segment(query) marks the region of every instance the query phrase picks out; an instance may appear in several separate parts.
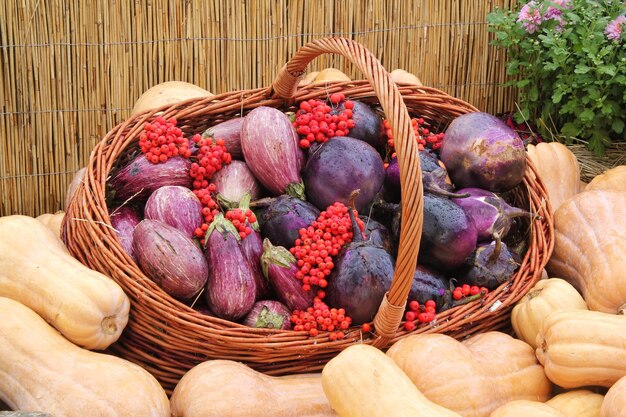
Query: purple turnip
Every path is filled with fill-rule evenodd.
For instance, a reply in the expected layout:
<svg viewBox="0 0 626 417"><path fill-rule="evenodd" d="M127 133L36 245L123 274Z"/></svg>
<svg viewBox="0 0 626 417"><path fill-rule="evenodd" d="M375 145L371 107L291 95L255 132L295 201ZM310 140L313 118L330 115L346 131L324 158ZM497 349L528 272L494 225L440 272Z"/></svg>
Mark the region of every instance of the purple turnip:
<svg viewBox="0 0 626 417"><path fill-rule="evenodd" d="M496 240L487 244L480 244L462 267L457 270L455 275L463 284L474 285L481 287L485 287L491 291L512 277L519 266L515 261L512 254L508 249L505 243L500 241L500 237L496 236Z"/></svg>
<svg viewBox="0 0 626 417"><path fill-rule="evenodd" d="M224 139L226 150L231 154L232 158L240 160L243 159L243 155L241 147L241 133L243 121L242 117L237 117L225 121L211 127L204 132L202 136L203 138Z"/></svg>
<svg viewBox="0 0 626 417"><path fill-rule="evenodd" d="M382 120L371 107L361 101L352 100L353 104L352 114L352 118L354 122L354 126L346 136L361 140L369 144L379 151L384 148L386 142ZM337 108L331 111L331 114L339 114L344 112L344 101L337 106Z"/></svg>
<svg viewBox="0 0 626 417"><path fill-rule="evenodd" d="M176 157L170 158L165 162L154 164L147 160L144 155L140 155L135 158L127 165L115 173L108 184L114 192L114 199L122 201L133 198L133 201L138 200L144 200L157 189L169 185L176 185L191 188L193 180L189 173L191 163L188 159L181 157Z"/></svg>
<svg viewBox="0 0 626 417"><path fill-rule="evenodd" d="M460 193L470 194L468 198L456 198L451 200L464 209L466 213L473 221L478 233L478 241L492 240L496 231L501 237L505 237L510 229L514 218L526 216L530 217L531 213L522 209L511 206L503 199L494 193L489 191L477 188L465 188L457 191Z"/></svg>
<svg viewBox="0 0 626 417"><path fill-rule="evenodd" d="M450 270L460 266L476 247L477 243L477 232L473 222L462 208L447 198L425 193L424 198L424 212L423 227L419 255L419 262L444 271Z"/></svg>
<svg viewBox="0 0 626 417"><path fill-rule="evenodd" d="M353 241L344 247L337 256L334 267L328 279L329 284L326 290L326 301L329 306L338 308L342 307L353 320L352 324L357 325L371 321L378 310L381 302L393 279L394 271L394 261L390 254L370 241L364 240L360 230L357 226L353 208L349 212L353 227Z"/></svg>
<svg viewBox="0 0 626 417"><path fill-rule="evenodd" d="M263 244L263 254L261 257L261 263L264 276L268 279L277 298L287 306L291 310L305 310L313 305L314 292L310 291L305 291L302 287L302 282L295 276L299 270L296 265L296 258L284 247L272 245L269 239L264 239Z"/></svg>
<svg viewBox="0 0 626 417"><path fill-rule="evenodd" d="M446 130L440 154L440 158L446 167L454 185L458 188L476 187L495 192L504 192L516 187L523 179L526 166L526 154L523 142L519 135L498 118L487 113L479 112L472 112L460 116L454 119Z"/></svg>
<svg viewBox="0 0 626 417"><path fill-rule="evenodd" d="M222 214L218 214L213 221L207 232L207 242L205 254L209 267L208 281L206 288L206 295L207 305L218 317L229 320L237 320L245 316L253 307L257 292L255 275L243 252L240 243L240 237L236 229L231 222L225 219Z"/></svg>
<svg viewBox="0 0 626 417"><path fill-rule="evenodd" d="M303 152L300 148L298 136L289 118L278 109L262 106L254 109L244 118L242 129L241 146L247 165L262 185L273 195L287 194L304 199L304 186L300 175L304 158Z"/></svg>
<svg viewBox="0 0 626 417"><path fill-rule="evenodd" d="M180 186L164 186L154 191L147 200L144 210L144 217L147 219L157 220L167 224L179 230L192 240L194 237L194 231L203 224L202 208L202 204L196 195L188 188Z"/></svg>
<svg viewBox="0 0 626 417"><path fill-rule="evenodd" d="M282 329L291 329L291 324L290 320L291 312L285 305L277 301L269 300L263 300L255 303L252 309L248 314L243 321L244 325L255 328Z"/></svg>
<svg viewBox="0 0 626 417"><path fill-rule="evenodd" d="M389 231L384 225L373 219L364 215L359 215L359 217L363 222L365 226L364 232L366 239L370 241L375 245L380 247L391 253L392 249L391 237Z"/></svg>
<svg viewBox="0 0 626 417"><path fill-rule="evenodd" d="M137 260L133 247L133 233L135 228L139 223L142 220L136 210L128 206L122 206L112 210L110 217L112 227L114 228L117 233L122 247L136 263Z"/></svg>
<svg viewBox="0 0 626 417"><path fill-rule="evenodd" d="M449 280L441 273L429 267L418 265L414 274L414 278L408 298L409 301L417 300L422 305L429 300L435 301L437 309L440 309L444 304L446 300L446 292L450 286Z"/></svg>
<svg viewBox="0 0 626 417"><path fill-rule="evenodd" d="M219 203L226 209L236 208L243 197L248 193L253 201L259 198L261 192L260 185L254 175L245 162L241 161L233 160L230 164L224 165L221 170L215 173L211 179L211 183L215 184L216 188L215 192Z"/></svg>
<svg viewBox="0 0 626 417"><path fill-rule="evenodd" d="M294 245L295 240L299 237L299 229L309 227L312 222L316 220L320 213L316 207L309 203L300 199L286 195L282 195L272 200L262 213L259 219L261 230L263 237L267 238L275 245L290 248Z"/></svg>
<svg viewBox="0 0 626 417"><path fill-rule="evenodd" d="M189 299L197 295L206 283L209 272L207 263L199 247L182 232L166 224L156 220L145 219L136 226L133 235L133 248L140 267L143 272L166 292L174 298L183 299Z"/></svg>
<svg viewBox="0 0 626 417"><path fill-rule="evenodd" d="M322 211L337 201L348 205L350 193L356 189L361 189L355 204L358 211L362 210L372 201L379 191L384 181L384 168L382 159L376 150L370 145L360 140L348 137L333 137L318 148L309 158L303 172L303 177L307 199Z"/></svg>

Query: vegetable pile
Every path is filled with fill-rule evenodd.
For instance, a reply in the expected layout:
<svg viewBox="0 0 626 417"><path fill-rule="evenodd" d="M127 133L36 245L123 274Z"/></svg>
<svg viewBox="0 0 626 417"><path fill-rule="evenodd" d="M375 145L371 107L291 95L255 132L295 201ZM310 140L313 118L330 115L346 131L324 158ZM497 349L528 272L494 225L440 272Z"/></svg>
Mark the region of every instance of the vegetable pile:
<svg viewBox="0 0 626 417"><path fill-rule="evenodd" d="M402 212L400 173L390 126L380 109L336 93L323 100L303 100L288 112L262 106L240 116L216 124L204 132L183 133L176 120L157 117L144 125L137 146L130 149L112 173L107 192L110 218L125 251L162 290L202 313L254 327L300 331L314 337L326 331L330 340L342 339L350 326L361 326L365 338L373 330L372 320L393 279ZM524 144L514 131L487 113L472 113L457 117L448 127L418 114L411 115L419 149L424 189L424 223L421 246L403 325L407 331L436 319L438 312L483 296L513 276L523 255L529 213L513 205L508 192L521 182L525 168Z"/></svg>

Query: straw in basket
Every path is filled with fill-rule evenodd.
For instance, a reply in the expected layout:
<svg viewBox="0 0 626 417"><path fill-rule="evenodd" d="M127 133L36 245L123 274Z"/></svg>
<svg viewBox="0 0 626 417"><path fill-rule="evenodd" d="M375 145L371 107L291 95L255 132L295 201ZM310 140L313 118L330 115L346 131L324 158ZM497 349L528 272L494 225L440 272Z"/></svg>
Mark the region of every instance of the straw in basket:
<svg viewBox="0 0 626 417"><path fill-rule="evenodd" d="M110 277L120 284L131 299L131 317L122 337L113 347L119 354L149 370L169 392L188 369L207 359L228 359L240 361L266 374L277 375L320 370L324 364L343 349L355 343L365 343L384 348L411 334L425 332L444 333L459 338L475 333L508 327L510 309L539 278L553 247L552 219L545 189L530 160L523 182L514 192L519 204L540 216L529 224L528 247L520 267L513 279L479 300L441 312L433 322L407 333L401 323L416 265L423 222L423 194L417 145L411 125L410 113L444 125L459 115L478 110L471 105L432 88L393 84L388 73L371 53L358 43L342 38L325 38L304 45L281 70L271 87L230 92L207 98L194 99L135 115L112 129L93 150L88 163L85 177L69 207L64 222L64 236L71 253L86 265ZM246 113L259 106L270 106L284 110L295 109L294 104L309 98L325 99L334 92L343 92L347 98L381 106L391 126L400 168L402 195L402 225L394 278L374 320L375 334L363 334L359 327L350 328L343 340L330 341L327 333L322 332L316 337L309 337L307 332L253 328L202 314L169 296L144 274L123 249L111 224L106 202L106 182L113 167L129 147L136 146L143 125L160 113L166 118L175 117L186 135L200 132L221 121ZM341 54L352 62L365 76L366 80L334 83L297 88L298 81L309 62L323 53Z"/></svg>

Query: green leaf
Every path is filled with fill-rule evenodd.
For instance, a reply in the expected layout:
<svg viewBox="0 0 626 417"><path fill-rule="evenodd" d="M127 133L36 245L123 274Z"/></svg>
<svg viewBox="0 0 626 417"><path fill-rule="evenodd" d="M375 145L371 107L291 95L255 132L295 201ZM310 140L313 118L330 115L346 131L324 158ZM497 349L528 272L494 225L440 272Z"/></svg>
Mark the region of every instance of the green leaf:
<svg viewBox="0 0 626 417"><path fill-rule="evenodd" d="M539 95L539 91L537 85L532 85L529 92L529 98L532 102L536 102L538 99Z"/></svg>
<svg viewBox="0 0 626 417"><path fill-rule="evenodd" d="M577 137L581 131L582 129L578 127L575 123L571 122L567 122L569 123L565 123L561 129L561 133L565 136L570 137Z"/></svg>
<svg viewBox="0 0 626 417"><path fill-rule="evenodd" d="M593 110L588 108L589 109L586 109L579 114L579 118L582 122L587 123L593 120L595 114Z"/></svg>
<svg viewBox="0 0 626 417"><path fill-rule="evenodd" d="M583 64L580 64L576 65L574 72L577 74L586 74L590 69L589 67Z"/></svg>
<svg viewBox="0 0 626 417"><path fill-rule="evenodd" d="M614 119L611 125L612 130L616 133L620 134L623 132L624 128L624 121L616 118L617 119Z"/></svg>
<svg viewBox="0 0 626 417"><path fill-rule="evenodd" d="M605 74L611 76L615 76L617 68L613 65L604 65L606 66L601 66L598 68L598 72L601 74Z"/></svg>
<svg viewBox="0 0 626 417"><path fill-rule="evenodd" d="M566 92L563 90L558 89L558 90L555 91L552 96L552 102L556 104L561 102L563 96Z"/></svg>
<svg viewBox="0 0 626 417"><path fill-rule="evenodd" d="M517 87L520 88L526 87L526 86L530 84L530 79L522 79L517 82Z"/></svg>

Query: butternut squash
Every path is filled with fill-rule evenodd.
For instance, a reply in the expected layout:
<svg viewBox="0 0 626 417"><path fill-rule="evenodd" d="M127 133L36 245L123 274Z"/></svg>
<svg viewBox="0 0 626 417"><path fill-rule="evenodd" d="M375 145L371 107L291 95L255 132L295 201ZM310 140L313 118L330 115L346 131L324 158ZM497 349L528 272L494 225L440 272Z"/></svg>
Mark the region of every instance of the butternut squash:
<svg viewBox="0 0 626 417"><path fill-rule="evenodd" d="M87 268L69 254L60 238L42 223L31 217L15 215L0 217L0 297L8 297L20 302L36 312L57 329L72 342L88 349L104 349L117 340L128 321L130 302L119 285L105 275Z"/></svg>
<svg viewBox="0 0 626 417"><path fill-rule="evenodd" d="M548 399L551 392L551 385L537 361L532 348L525 343L506 334L498 332L486 332L460 342L449 336L441 334L419 334L408 337L397 342L387 351L387 355L404 371L420 391L431 401L449 409L465 417L487 417L500 406L514 400L529 400L544 401Z"/></svg>
<svg viewBox="0 0 626 417"><path fill-rule="evenodd" d="M558 278L551 278L538 281L532 289L521 299L516 304L511 313L511 318L512 326L518 338L524 341L534 349L537 349L536 340L537 336L545 319L551 312L568 308L577 309L588 309L584 300L577 290L567 282Z"/></svg>
<svg viewBox="0 0 626 417"><path fill-rule="evenodd" d="M446 409L428 400L418 389L404 372L396 365L392 359L379 350L369 345L357 344L347 348L325 365L322 372L322 386L332 408L342 417L461 417L457 413Z"/></svg>
<svg viewBox="0 0 626 417"><path fill-rule="evenodd" d="M517 400L508 403L500 407L491 414L490 417L573 417L562 413L562 412L544 403L534 401L522 400Z"/></svg>
<svg viewBox="0 0 626 417"><path fill-rule="evenodd" d="M604 399L603 395L584 389L570 391L557 395L546 402L546 404L560 411L565 415L569 417L600 417L600 410Z"/></svg>
<svg viewBox="0 0 626 417"><path fill-rule="evenodd" d="M545 320L537 339L538 346L536 353L538 360L544 367L546 374L551 381L563 388L576 388L588 386L598 386L609 387L626 374L626 316L615 315L592 311L576 309L577 310L562 310L551 313Z"/></svg>
<svg viewBox="0 0 626 417"><path fill-rule="evenodd" d="M601 408L600 417L622 417L626 416L626 377L623 377L615 383L608 391L604 398Z"/></svg>
<svg viewBox="0 0 626 417"><path fill-rule="evenodd" d="M564 203L554 214L555 246L547 267L548 271L551 275L565 279L581 292L589 309L614 314L623 309L626 304L626 237L626 192L598 190L580 193Z"/></svg>
<svg viewBox="0 0 626 417"><path fill-rule="evenodd" d="M43 214L35 218L52 230L55 235L59 237L61 236L61 226L65 215L65 211L59 211L53 214L49 213Z"/></svg>
<svg viewBox="0 0 626 417"><path fill-rule="evenodd" d="M312 374L278 377L268 376L254 370L241 363L227 360L210 360L202 363L189 370L178 383L171 398L171 407L172 417L225 417L229 416L266 417L326 417L337 416L331 409L322 389L321 374Z"/></svg>
<svg viewBox="0 0 626 417"><path fill-rule="evenodd" d="M593 178L591 182L587 185L586 190L603 190L626 191L626 165L621 165L605 171L605 172Z"/></svg>
<svg viewBox="0 0 626 417"><path fill-rule="evenodd" d="M544 142L537 145L527 145L527 153L537 170L546 188L553 212L557 210L564 201L581 192L580 185L580 167L577 158L567 146L557 142Z"/></svg>
<svg viewBox="0 0 626 417"><path fill-rule="evenodd" d="M155 378L139 366L117 357L89 351L75 346L63 337L32 310L12 299L0 297L0 348L0 399L13 409L44 411L58 417L170 417L168 397Z"/></svg>

